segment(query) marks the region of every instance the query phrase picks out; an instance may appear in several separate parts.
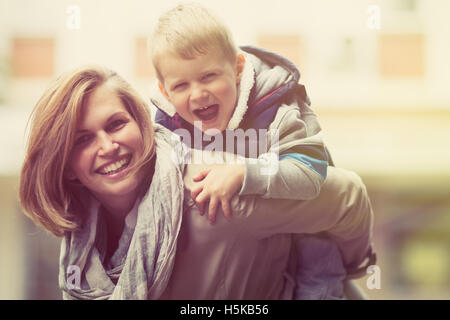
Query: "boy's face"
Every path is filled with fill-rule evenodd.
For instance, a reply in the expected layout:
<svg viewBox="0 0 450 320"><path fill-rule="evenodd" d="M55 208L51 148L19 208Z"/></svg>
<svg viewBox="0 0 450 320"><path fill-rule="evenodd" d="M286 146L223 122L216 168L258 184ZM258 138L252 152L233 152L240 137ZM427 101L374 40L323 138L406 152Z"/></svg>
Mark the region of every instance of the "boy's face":
<svg viewBox="0 0 450 320"><path fill-rule="evenodd" d="M203 131L210 129L217 129L222 132L227 126L233 114L237 99L237 86L239 83L244 64L243 57L237 57L236 62L232 63L227 59L217 50L214 50L204 55L199 56L193 59L186 59L173 55L169 55L160 60L159 66L159 70L164 82L160 87L163 93L176 109L177 113L184 119L190 123L201 122Z"/></svg>

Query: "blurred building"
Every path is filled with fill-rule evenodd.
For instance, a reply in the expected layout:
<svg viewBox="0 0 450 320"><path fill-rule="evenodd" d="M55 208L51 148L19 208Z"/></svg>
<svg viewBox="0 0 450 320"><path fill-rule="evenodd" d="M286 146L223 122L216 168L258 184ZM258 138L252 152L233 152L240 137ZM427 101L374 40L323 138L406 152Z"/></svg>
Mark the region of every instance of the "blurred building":
<svg viewBox="0 0 450 320"><path fill-rule="evenodd" d="M230 28L238 44L261 46L286 56L298 65L314 108L320 117L327 143L337 165L357 171L366 181L376 212L375 240L378 249L382 286L380 290L365 290L373 298L450 298L450 149L448 145L450 138L450 65L447 61L450 51L450 23L447 16L450 9L450 3L445 0L366 0L319 1L279 0L275 7L272 1L233 1L205 0L201 2L221 17ZM84 64L103 64L119 72L146 98L154 76L146 51L146 38L159 15L179 1L99 1L0 0L0 116L2 121L0 143L4 156L0 158L0 194L3 212L0 216L0 298L60 298L57 285L58 240L35 228L31 222L23 217L17 202L18 177L26 140L25 130L28 116L40 95L52 79L71 68Z"/></svg>

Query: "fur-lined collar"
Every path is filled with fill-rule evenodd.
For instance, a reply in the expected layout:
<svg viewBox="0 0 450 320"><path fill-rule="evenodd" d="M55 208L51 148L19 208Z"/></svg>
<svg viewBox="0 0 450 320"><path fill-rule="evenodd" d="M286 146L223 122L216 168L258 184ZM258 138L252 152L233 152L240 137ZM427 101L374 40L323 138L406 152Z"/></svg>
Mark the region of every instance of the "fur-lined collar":
<svg viewBox="0 0 450 320"><path fill-rule="evenodd" d="M255 81L254 73L255 74L253 65L249 57L246 53L241 51L240 53L244 55L245 63L240 82L237 92L238 92L238 100L233 114L228 124L227 129L234 130L238 128L248 108L248 104L250 93L254 85Z"/></svg>

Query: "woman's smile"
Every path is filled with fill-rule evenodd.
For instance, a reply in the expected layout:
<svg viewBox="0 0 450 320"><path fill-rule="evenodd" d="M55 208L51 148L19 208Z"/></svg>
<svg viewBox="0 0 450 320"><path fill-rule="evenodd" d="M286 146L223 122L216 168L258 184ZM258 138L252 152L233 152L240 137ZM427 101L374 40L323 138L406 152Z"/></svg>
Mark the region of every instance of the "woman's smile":
<svg viewBox="0 0 450 320"><path fill-rule="evenodd" d="M95 171L101 175L105 175L109 177L116 177L119 173L123 173L125 169L129 166L130 163L132 158L131 154L130 154L119 157L115 161L110 161L102 166Z"/></svg>

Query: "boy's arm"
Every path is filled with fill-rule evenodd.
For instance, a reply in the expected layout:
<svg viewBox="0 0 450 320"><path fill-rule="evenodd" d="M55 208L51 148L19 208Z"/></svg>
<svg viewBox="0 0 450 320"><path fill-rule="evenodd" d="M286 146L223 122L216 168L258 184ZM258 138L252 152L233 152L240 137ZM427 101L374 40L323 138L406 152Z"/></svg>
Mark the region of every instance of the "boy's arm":
<svg viewBox="0 0 450 320"><path fill-rule="evenodd" d="M265 198L296 199L301 200L311 199L317 196L326 176L327 164L327 157L321 135L321 129L315 114L303 100L304 96L294 97L294 101L300 98L300 102L293 101L288 105L281 105L269 129L278 133L278 138L275 142L269 135L267 143L271 150L277 157L271 161L259 161L255 163L254 159L245 159L245 172L244 181L238 195L259 195ZM165 126L171 130L175 130L171 126L170 117L158 108L155 121Z"/></svg>
<svg viewBox="0 0 450 320"><path fill-rule="evenodd" d="M297 106L280 106L270 127L271 133L275 131L276 135L260 135L260 139L265 139L273 156L266 161L257 160L248 158L244 160L244 164L229 164L217 165L204 171L198 176L193 178L197 181L204 180L193 190L191 194L200 210L201 214L205 213L204 207L208 206L208 216L211 222L215 221L217 207L221 206L227 219L231 218L231 211L229 207L229 202L233 195L240 191L239 195L251 194L269 198L307 200L315 198L318 194L326 176L327 165L325 149L321 139L320 127L315 131L311 130L313 134L308 136L306 123L300 117L300 112ZM308 115L305 109L304 115ZM257 141L259 146L261 141Z"/></svg>
<svg viewBox="0 0 450 320"><path fill-rule="evenodd" d="M315 198L319 193L326 177L328 164L320 127L307 126L308 117L316 117L309 109L305 109L305 113L301 115L299 107L295 106L281 105L270 127L271 133L278 133L278 142L275 136L269 134L268 140L269 152L273 152L271 161L255 161L255 159L245 159L245 177L239 195L258 195L264 198L307 200Z"/></svg>

